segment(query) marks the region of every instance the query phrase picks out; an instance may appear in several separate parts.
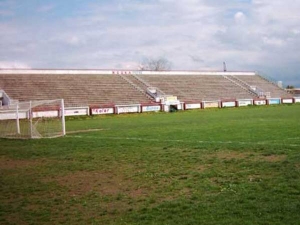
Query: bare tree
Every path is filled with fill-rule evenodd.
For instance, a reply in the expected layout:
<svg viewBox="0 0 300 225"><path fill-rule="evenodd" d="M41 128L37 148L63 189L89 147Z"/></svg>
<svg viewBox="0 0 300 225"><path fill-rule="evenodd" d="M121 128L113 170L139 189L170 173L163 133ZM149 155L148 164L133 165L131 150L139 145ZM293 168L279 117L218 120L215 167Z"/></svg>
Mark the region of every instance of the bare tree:
<svg viewBox="0 0 300 225"><path fill-rule="evenodd" d="M170 70L171 68L171 62L163 57L155 59L151 58L146 59L141 63L140 70L150 70L155 71Z"/></svg>
<svg viewBox="0 0 300 225"><path fill-rule="evenodd" d="M296 88L292 85L288 85L287 84L286 89L293 89Z"/></svg>
<svg viewBox="0 0 300 225"><path fill-rule="evenodd" d="M287 85L286 87L286 91L291 94L295 94L295 89L294 91L295 87L292 85Z"/></svg>

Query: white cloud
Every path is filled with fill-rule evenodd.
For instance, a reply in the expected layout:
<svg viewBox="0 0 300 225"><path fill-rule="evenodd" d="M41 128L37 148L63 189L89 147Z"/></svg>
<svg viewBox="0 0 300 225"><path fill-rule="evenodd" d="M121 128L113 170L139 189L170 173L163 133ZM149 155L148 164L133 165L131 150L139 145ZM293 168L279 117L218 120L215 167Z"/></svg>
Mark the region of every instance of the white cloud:
<svg viewBox="0 0 300 225"><path fill-rule="evenodd" d="M164 57L171 61L174 69L222 69L222 62L226 61L229 70L264 70L271 75L282 68L292 67L291 74L300 70L299 60L300 56L300 20L299 15L300 1L288 0L284 1L276 0L272 1L262 0L242 1L238 0L230 1L189 0L185 1L165 0L153 0L145 1L131 0L91 1L87 0L84 6L72 11L68 8L63 18L46 21L38 20L24 23L16 14L14 21L0 23L0 46L1 50L0 57L12 61L27 62L34 67L47 68L51 67L56 68L135 68L144 57ZM43 13L50 10L54 12L60 8L53 5L46 5L36 9ZM41 13L34 15L40 17ZM285 55L284 60L281 55Z"/></svg>
<svg viewBox="0 0 300 225"><path fill-rule="evenodd" d="M245 14L242 12L237 12L234 16L234 18L237 24L243 24L245 22L246 18Z"/></svg>
<svg viewBox="0 0 300 225"><path fill-rule="evenodd" d="M29 69L32 68L28 65L24 63L20 62L16 62L4 61L0 61L0 69L5 69L9 68L18 69Z"/></svg>
<svg viewBox="0 0 300 225"><path fill-rule="evenodd" d="M42 13L47 12L48 12L54 9L56 7L53 5L44 5L39 7L38 6L37 11Z"/></svg>
<svg viewBox="0 0 300 225"><path fill-rule="evenodd" d="M72 45L77 45L81 43L80 39L76 36L73 36L71 37L66 41Z"/></svg>
<svg viewBox="0 0 300 225"><path fill-rule="evenodd" d="M263 42L268 45L271 45L279 47L283 46L285 43L285 41L281 39L273 37L269 38L270 37L263 37Z"/></svg>
<svg viewBox="0 0 300 225"><path fill-rule="evenodd" d="M300 33L300 29L292 29L292 31L291 32L296 35L299 35Z"/></svg>

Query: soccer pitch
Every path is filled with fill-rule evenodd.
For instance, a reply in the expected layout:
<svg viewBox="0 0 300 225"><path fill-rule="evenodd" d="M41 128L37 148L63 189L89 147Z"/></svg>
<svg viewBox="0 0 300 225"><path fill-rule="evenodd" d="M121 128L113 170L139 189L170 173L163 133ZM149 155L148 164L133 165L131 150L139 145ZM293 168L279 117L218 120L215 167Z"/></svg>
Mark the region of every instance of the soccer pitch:
<svg viewBox="0 0 300 225"><path fill-rule="evenodd" d="M300 224L300 104L288 105L197 110L174 113L155 113L73 118L66 118L67 136L62 138L30 140L12 140L0 139L0 224L181 224Z"/></svg>

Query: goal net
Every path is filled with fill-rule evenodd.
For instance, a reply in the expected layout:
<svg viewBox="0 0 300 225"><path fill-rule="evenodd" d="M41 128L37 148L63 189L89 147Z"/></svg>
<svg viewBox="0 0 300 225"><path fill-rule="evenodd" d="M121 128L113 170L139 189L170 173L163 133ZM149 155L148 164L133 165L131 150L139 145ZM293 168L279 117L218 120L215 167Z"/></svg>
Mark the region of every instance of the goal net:
<svg viewBox="0 0 300 225"><path fill-rule="evenodd" d="M59 100L42 100L38 101L18 102L8 106L4 106L0 107L0 138L25 138L50 138L57 137L65 135L64 101L61 99Z"/></svg>

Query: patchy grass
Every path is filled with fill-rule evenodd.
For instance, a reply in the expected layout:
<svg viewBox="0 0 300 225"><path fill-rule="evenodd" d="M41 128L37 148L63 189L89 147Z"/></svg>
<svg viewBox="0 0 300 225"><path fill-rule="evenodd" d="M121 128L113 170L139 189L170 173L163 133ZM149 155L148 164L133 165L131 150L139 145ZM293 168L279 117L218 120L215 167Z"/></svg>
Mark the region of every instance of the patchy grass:
<svg viewBox="0 0 300 225"><path fill-rule="evenodd" d="M0 140L0 224L225 224L298 224L300 220L300 151L300 105L287 106L283 105L274 107L256 107L220 110L197 110L169 114L165 113L133 114L124 115L67 119L67 130L71 132L65 138L34 140Z"/></svg>

